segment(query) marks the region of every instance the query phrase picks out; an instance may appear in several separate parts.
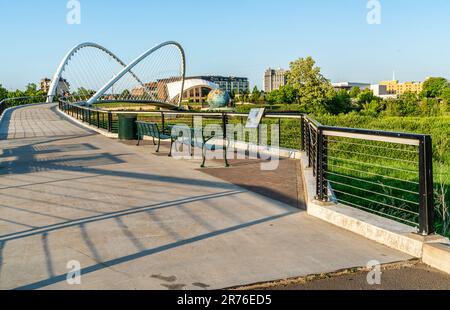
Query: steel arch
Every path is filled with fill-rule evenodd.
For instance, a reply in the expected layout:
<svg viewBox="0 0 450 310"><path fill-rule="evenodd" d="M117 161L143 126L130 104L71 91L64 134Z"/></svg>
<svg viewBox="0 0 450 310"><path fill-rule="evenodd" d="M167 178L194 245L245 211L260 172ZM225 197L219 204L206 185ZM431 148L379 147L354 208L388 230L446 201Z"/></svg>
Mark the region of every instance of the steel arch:
<svg viewBox="0 0 450 310"><path fill-rule="evenodd" d="M179 108L181 105L185 79L186 65L185 53L183 48L178 42L172 41L167 41L156 46L150 49L141 55L132 62L127 66L119 73L114 77L91 97L86 103L90 105L94 104L102 95L127 73L131 73L132 74L131 70L138 64L152 54L158 50L168 45L172 45L178 48L182 61L182 80L180 96L178 104ZM166 103L160 102L163 104L168 104Z"/></svg>
<svg viewBox="0 0 450 310"><path fill-rule="evenodd" d="M70 60L79 50L84 48L91 47L96 48L104 52L118 62L121 66L125 68L126 64L112 52L104 47L98 44L90 42L85 42L87 43L82 43L77 45L70 50L63 59L58 67L58 68L53 77L48 93L48 97L47 102L49 103L53 102L53 98L55 97L58 85L63 72ZM145 86L134 73L130 72L131 75L137 80L140 85Z"/></svg>

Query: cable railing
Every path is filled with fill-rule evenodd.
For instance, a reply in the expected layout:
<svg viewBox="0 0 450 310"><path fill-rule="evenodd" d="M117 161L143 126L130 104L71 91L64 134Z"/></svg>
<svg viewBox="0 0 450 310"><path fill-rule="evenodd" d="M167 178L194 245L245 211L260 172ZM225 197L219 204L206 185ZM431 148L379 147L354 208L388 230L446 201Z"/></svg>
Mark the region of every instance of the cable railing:
<svg viewBox="0 0 450 310"><path fill-rule="evenodd" d="M375 214L418 228L420 233L425 235L434 233L434 215L432 153L431 136L425 135L325 126L313 119L301 113L267 112L261 122L267 126L269 140L266 144L270 145L271 125L278 125L279 147L305 152L307 156L307 166L312 169L316 184L316 199L325 202L333 202L340 203ZM79 120L112 133L118 133L118 114L136 114L139 121L149 121L159 124L163 130L175 125L186 125L194 127L195 117L201 116L203 125L216 124L225 129L228 124L241 124L243 129L249 114L233 113L174 111L109 111L60 101L59 109ZM251 142L249 137L244 134L235 134L234 140L239 136L243 142ZM257 140L258 146L263 143L258 129Z"/></svg>
<svg viewBox="0 0 450 310"><path fill-rule="evenodd" d="M426 235L434 233L434 217L432 151L432 144L431 137L426 135L324 126L305 115L302 127L303 131L303 143L308 159L308 167L312 168L316 181L316 199L325 202L337 202L388 218L411 226L418 227L420 233Z"/></svg>

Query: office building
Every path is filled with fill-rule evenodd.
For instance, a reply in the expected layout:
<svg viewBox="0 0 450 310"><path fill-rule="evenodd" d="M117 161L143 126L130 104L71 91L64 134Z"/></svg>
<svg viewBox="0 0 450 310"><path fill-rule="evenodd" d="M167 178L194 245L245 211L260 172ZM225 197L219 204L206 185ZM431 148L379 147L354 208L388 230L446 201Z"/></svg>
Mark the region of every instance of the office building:
<svg viewBox="0 0 450 310"><path fill-rule="evenodd" d="M264 76L264 92L267 93L277 90L281 87L286 85L287 83L287 73L289 72L283 69L279 69L275 70L270 68L265 71Z"/></svg>

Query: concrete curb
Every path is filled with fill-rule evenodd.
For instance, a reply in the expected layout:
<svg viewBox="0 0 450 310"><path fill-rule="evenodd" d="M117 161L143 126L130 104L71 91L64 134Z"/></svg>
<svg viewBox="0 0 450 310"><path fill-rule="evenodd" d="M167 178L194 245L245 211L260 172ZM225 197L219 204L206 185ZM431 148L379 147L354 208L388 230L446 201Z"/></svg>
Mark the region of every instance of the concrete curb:
<svg viewBox="0 0 450 310"><path fill-rule="evenodd" d="M423 250L423 254L422 261L426 264L430 266L446 273L450 274L450 244L425 244Z"/></svg>
<svg viewBox="0 0 450 310"><path fill-rule="evenodd" d="M301 159L306 193L307 209L308 214L345 229L353 232L366 238L377 242L398 250L417 258L422 258L424 255L424 245L439 243L448 244L449 240L446 238L438 235L425 237L417 234L417 229L380 216L359 210L355 208L338 203L324 204L315 200L315 178L314 180L312 169L306 167L307 159L306 154L303 154Z"/></svg>

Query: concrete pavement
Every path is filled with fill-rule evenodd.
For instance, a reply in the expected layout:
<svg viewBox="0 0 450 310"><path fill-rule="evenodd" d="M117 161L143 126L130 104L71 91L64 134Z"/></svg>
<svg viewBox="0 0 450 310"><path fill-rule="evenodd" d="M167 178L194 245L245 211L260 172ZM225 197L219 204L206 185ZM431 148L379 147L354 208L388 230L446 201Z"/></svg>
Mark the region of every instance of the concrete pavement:
<svg viewBox="0 0 450 310"><path fill-rule="evenodd" d="M180 161L155 154L152 146L137 147L123 144L94 133L68 121L56 113L56 106L46 104L20 108L7 112L0 126L0 147L0 289L216 289L364 266L372 259L385 263L408 260L409 256L311 217L304 212L199 171L197 161ZM71 286L66 281L67 273L71 270L70 261L77 261L81 263L82 285Z"/></svg>

